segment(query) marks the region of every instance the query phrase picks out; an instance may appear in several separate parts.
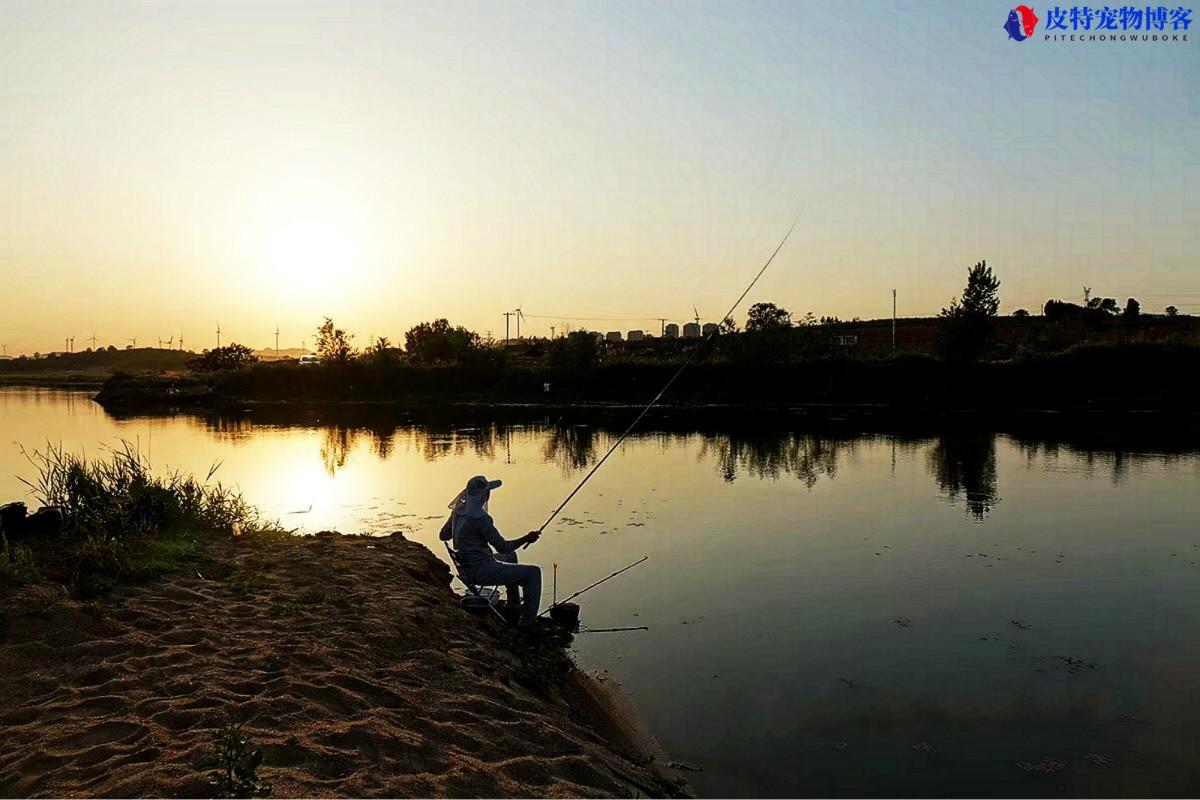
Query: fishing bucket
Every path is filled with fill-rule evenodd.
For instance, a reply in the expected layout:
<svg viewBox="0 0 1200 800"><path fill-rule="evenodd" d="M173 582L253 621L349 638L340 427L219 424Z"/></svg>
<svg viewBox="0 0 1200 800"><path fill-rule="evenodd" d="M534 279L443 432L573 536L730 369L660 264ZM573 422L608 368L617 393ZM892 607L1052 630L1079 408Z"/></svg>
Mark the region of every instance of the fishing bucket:
<svg viewBox="0 0 1200 800"><path fill-rule="evenodd" d="M552 607L549 612L549 615L552 620L562 626L571 629L575 628L579 625L580 605L573 603L565 602Z"/></svg>

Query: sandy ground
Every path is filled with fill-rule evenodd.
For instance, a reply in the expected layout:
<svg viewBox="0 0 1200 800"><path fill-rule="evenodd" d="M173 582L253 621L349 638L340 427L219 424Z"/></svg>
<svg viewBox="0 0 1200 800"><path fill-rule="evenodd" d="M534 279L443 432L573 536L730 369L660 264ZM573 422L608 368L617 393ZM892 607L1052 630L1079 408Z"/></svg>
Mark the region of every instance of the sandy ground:
<svg viewBox="0 0 1200 800"><path fill-rule="evenodd" d="M237 721L266 755L259 773L279 796L665 796L687 791L680 781L662 776L634 718L608 695L611 690L580 673L555 645L532 646L495 620L466 614L449 588L449 571L426 549L395 535L381 540L326 534L288 541L207 543L195 565L144 586L118 589L97 605L41 595L24 599L36 612L11 616L0 644L0 796L211 796L214 728Z"/></svg>

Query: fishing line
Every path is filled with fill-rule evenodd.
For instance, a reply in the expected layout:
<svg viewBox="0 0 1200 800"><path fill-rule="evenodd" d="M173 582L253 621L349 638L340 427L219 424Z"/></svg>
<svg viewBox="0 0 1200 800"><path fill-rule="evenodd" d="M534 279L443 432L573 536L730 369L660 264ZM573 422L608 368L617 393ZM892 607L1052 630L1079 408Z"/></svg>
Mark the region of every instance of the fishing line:
<svg viewBox="0 0 1200 800"><path fill-rule="evenodd" d="M645 416L657 403L676 380L717 333L719 326L710 331L692 351L688 357L647 405L642 410L607 451L588 472L578 484L537 530L540 535L546 527L562 510L615 451ZM781 241L749 284L725 314L721 316L722 321L731 316L762 276L786 243L798 223L797 219L791 226Z"/></svg>
<svg viewBox="0 0 1200 800"><path fill-rule="evenodd" d="M560 606L579 596L587 591L648 560L650 556L645 554L642 558L614 572L574 593L560 602L556 602L538 614L539 617L548 613L557 606Z"/></svg>

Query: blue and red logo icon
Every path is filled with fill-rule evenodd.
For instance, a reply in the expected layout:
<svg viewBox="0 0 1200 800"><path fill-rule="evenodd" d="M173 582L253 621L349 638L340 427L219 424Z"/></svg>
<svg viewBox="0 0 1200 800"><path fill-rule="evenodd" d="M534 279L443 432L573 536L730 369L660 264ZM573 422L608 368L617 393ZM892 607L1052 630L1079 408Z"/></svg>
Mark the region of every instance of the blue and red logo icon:
<svg viewBox="0 0 1200 800"><path fill-rule="evenodd" d="M1019 5L1010 11L1004 27L1010 38L1017 41L1023 41L1033 35L1034 31L1039 20L1032 8L1025 5Z"/></svg>

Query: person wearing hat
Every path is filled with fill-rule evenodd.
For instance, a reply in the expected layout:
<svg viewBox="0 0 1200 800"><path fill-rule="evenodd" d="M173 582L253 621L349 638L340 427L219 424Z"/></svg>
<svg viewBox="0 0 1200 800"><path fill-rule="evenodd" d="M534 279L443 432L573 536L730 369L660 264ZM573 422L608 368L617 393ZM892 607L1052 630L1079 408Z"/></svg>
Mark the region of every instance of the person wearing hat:
<svg viewBox="0 0 1200 800"><path fill-rule="evenodd" d="M540 534L535 530L513 540L504 539L487 510L491 491L501 486L503 482L478 475L471 478L463 489L449 505L451 515L441 530L440 540L453 542L465 579L477 585L508 587L508 601L511 606L516 606L518 586L523 597L518 627L527 630L535 629L541 594L541 572L538 566L517 563L516 549L539 540Z"/></svg>

